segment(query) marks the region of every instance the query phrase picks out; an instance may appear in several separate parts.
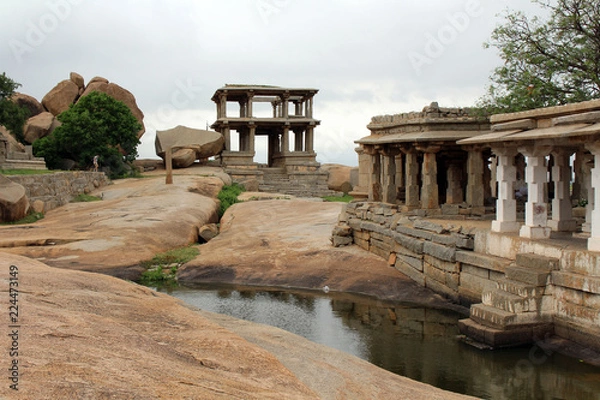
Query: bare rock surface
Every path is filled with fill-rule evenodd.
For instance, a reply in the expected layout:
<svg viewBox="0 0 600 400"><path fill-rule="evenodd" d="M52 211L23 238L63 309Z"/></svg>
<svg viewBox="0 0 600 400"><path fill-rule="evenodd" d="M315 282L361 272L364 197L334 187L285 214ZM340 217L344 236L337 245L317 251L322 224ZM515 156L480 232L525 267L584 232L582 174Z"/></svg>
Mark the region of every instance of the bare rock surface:
<svg viewBox="0 0 600 400"><path fill-rule="evenodd" d="M4 139L8 141L8 151L11 152L25 152L25 146L17 141L15 137L12 134L5 126L1 125L0 126L0 136L4 138Z"/></svg>
<svg viewBox="0 0 600 400"><path fill-rule="evenodd" d="M49 265L64 268L96 271L136 280L143 269L137 265L142 261L151 259L156 253L197 242L198 228L216 220L217 203L214 198L224 183L218 177L175 176L173 185L165 185L165 177L155 178L118 180L113 184L90 194L103 197L102 201L83 203L72 203L48 212L45 218L31 225L19 226L0 226L0 249L38 259Z"/></svg>
<svg viewBox="0 0 600 400"><path fill-rule="evenodd" d="M172 297L112 277L78 271L60 270L23 257L2 253L0 257L2 270L8 274L10 264L18 267L20 296L19 337L19 391L17 397L7 384L0 385L0 397L34 399L217 399L235 398L258 399L316 399L320 398L268 352L191 310ZM8 309L8 279L1 279L3 309Z"/></svg>
<svg viewBox="0 0 600 400"><path fill-rule="evenodd" d="M330 238L343 204L289 198L291 199L252 201L235 204L227 210L221 221L221 230L218 236L200 247L200 255L179 269L178 276L180 282L219 282L252 285L263 285L312 289L321 289L327 285L331 291L359 293L375 296L383 300L411 301L433 306L450 307L440 296L427 289L420 287L381 258L354 246L339 248L332 247Z"/></svg>
<svg viewBox="0 0 600 400"><path fill-rule="evenodd" d="M44 399L66 398L165 399L177 398L318 399L459 399L468 397L446 392L385 371L355 357L321 346L279 329L194 310L164 294L108 276L68 269L87 269L108 274L126 270L128 265L184 243L211 217L217 207L213 197L223 184L218 168L188 168L183 175L174 175L174 185L164 185L164 177L123 180L94 194L103 195L104 201L72 204L49 212L44 220L28 226L0 227L0 268L6 272L11 264L19 267L21 317L19 398ZM333 249L328 241L340 209L340 204L294 200L264 201L242 203L231 208L223 220L224 232L200 248L202 255L184 268L189 277L245 283L317 288L326 283L333 289L372 294L382 298L408 297L439 306L447 305L441 298L416 285L376 256L353 247ZM14 396L7 385L1 385L0 398ZM8 292L8 274L0 280L0 292ZM233 272L227 280L220 272L224 267ZM0 301L7 310L9 296ZM208 260L215 260L214 268L207 265ZM42 262L21 255L40 258Z"/></svg>

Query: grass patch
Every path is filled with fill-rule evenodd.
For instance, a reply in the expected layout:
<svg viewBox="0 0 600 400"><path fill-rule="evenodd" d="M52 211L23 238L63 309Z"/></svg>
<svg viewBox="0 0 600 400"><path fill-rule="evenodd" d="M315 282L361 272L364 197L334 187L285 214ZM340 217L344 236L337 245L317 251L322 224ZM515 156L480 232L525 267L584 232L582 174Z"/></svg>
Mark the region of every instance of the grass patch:
<svg viewBox="0 0 600 400"><path fill-rule="evenodd" d="M5 175L36 175L51 174L56 172L58 171L50 170L46 170L24 169L0 169L0 174Z"/></svg>
<svg viewBox="0 0 600 400"><path fill-rule="evenodd" d="M103 200L100 197L88 195L86 194L79 194L79 195L72 199L71 202L75 203L80 202L90 202L99 201Z"/></svg>
<svg viewBox="0 0 600 400"><path fill-rule="evenodd" d="M344 194L346 195L340 197L338 196L327 196L323 197L323 200L327 202L341 202L348 203L354 199L353 197L347 194Z"/></svg>
<svg viewBox="0 0 600 400"><path fill-rule="evenodd" d="M176 272L181 265L192 260L199 254L199 250L194 246L188 246L170 250L166 252L157 254L150 260L140 263L147 270L142 273L141 279L141 283L147 286L167 285L171 285L175 283Z"/></svg>
<svg viewBox="0 0 600 400"><path fill-rule="evenodd" d="M220 202L218 213L219 218L221 218L227 209L233 204L241 202L238 197L245 189L240 185L236 183L231 184L233 185L226 185L222 188L217 197Z"/></svg>
<svg viewBox="0 0 600 400"><path fill-rule="evenodd" d="M16 221L10 222L6 222L0 223L0 225L19 225L30 224L38 221L44 218L44 214L42 213L31 213L22 219Z"/></svg>

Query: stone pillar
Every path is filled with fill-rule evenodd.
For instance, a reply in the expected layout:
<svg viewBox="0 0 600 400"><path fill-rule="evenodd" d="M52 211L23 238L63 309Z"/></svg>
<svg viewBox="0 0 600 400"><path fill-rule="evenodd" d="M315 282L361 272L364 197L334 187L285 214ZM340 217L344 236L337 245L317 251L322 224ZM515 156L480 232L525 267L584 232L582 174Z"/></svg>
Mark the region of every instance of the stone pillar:
<svg viewBox="0 0 600 400"><path fill-rule="evenodd" d="M282 116L284 119L288 119L289 117L289 93L287 93L281 96L282 106L283 113Z"/></svg>
<svg viewBox="0 0 600 400"><path fill-rule="evenodd" d="M248 118L252 118L253 116L253 100L254 94L250 93L252 94L248 94L246 110L246 117Z"/></svg>
<svg viewBox="0 0 600 400"><path fill-rule="evenodd" d="M386 149L383 154L384 161L383 178L383 202L392 204L396 204L397 197L396 174L396 156L400 150L392 149Z"/></svg>
<svg viewBox="0 0 600 400"><path fill-rule="evenodd" d="M592 208L591 215L591 224L590 237L588 240L588 251L600 251L600 144L596 143L586 144L586 147L592 154L594 158L594 166L591 171L591 188L593 203L592 205L588 204L588 207Z"/></svg>
<svg viewBox="0 0 600 400"><path fill-rule="evenodd" d="M278 103L276 101L272 101L274 102L271 102L273 110L273 118L278 118Z"/></svg>
<svg viewBox="0 0 600 400"><path fill-rule="evenodd" d="M225 144L224 144L226 152L227 151L231 151L231 138L230 129L228 125L224 125L222 134L223 133Z"/></svg>
<svg viewBox="0 0 600 400"><path fill-rule="evenodd" d="M450 162L448 166L447 173L447 178L448 186L446 194L446 204L461 204L464 200L462 185L463 172L461 166L456 162Z"/></svg>
<svg viewBox="0 0 600 400"><path fill-rule="evenodd" d="M404 210L408 211L419 208L420 204L418 174L419 176L419 167L417 153L415 149L411 148L405 151L404 151L406 160L405 163L405 174L406 178L405 182L406 186L405 205Z"/></svg>
<svg viewBox="0 0 600 400"><path fill-rule="evenodd" d="M285 154L289 153L289 125L285 125L283 128L282 138L281 142L281 151L284 155Z"/></svg>
<svg viewBox="0 0 600 400"><path fill-rule="evenodd" d="M522 148L518 151L526 157L526 164L525 175L527 186L528 198L525 207L525 223L520 230L520 236L531 239L542 239L549 238L551 230L548 226L547 193L547 173L546 156L550 153L551 148L544 146L537 146L533 145Z"/></svg>
<svg viewBox="0 0 600 400"><path fill-rule="evenodd" d="M585 153L582 157L582 168L583 176L588 177L581 182L581 191L587 196L582 199L588 200L585 209L585 221L582 226L582 231L587 233L591 233L592 219L592 212L594 208L594 193L592 187L591 171L594 165L594 156L589 153Z"/></svg>
<svg viewBox="0 0 600 400"><path fill-rule="evenodd" d="M171 147L167 147L165 151L165 155L166 175L166 182L164 183L168 184L166 185L173 184L173 175L172 170L173 172L172 161L172 149Z"/></svg>
<svg viewBox="0 0 600 400"><path fill-rule="evenodd" d="M381 157L378 151L373 149L370 153L371 158L370 173L369 191L368 198L369 201L378 202L382 202L381 166Z"/></svg>
<svg viewBox="0 0 600 400"><path fill-rule="evenodd" d="M491 157L490 162L491 179L490 184L491 197L496 198L498 198L498 180L497 175L498 159L495 155Z"/></svg>
<svg viewBox="0 0 600 400"><path fill-rule="evenodd" d="M300 129L296 129L295 131L294 129L294 151L298 152L302 152L303 150L303 139L304 131Z"/></svg>
<svg viewBox="0 0 600 400"><path fill-rule="evenodd" d="M485 165L483 161L482 149L477 147L472 147L468 149L467 169L468 179L466 193L466 201L469 206L473 208L484 208L484 199L485 193L483 181L484 171Z"/></svg>
<svg viewBox="0 0 600 400"><path fill-rule="evenodd" d="M312 118L313 116L313 97L311 96L306 99L305 108L306 110L305 114L307 118Z"/></svg>
<svg viewBox="0 0 600 400"><path fill-rule="evenodd" d="M239 117L242 118L246 118L247 116L247 107L246 109L247 103L243 101L239 101L240 109Z"/></svg>
<svg viewBox="0 0 600 400"><path fill-rule="evenodd" d="M294 102L295 108L295 115L297 116L301 116L302 114L302 103L300 101L296 101Z"/></svg>
<svg viewBox="0 0 600 400"><path fill-rule="evenodd" d="M405 200L405 190L406 192L405 183L404 164L404 160L403 153L399 153L396 157L395 163L396 165L396 178L397 196L396 194L397 199L404 203Z"/></svg>
<svg viewBox="0 0 600 400"><path fill-rule="evenodd" d="M586 187L589 180L589 168L586 168L587 159L586 156L588 155L584 149L578 149L575 156L574 163L574 172L575 178L573 184L573 188L572 199L579 203L582 200L587 200L588 196Z"/></svg>
<svg viewBox="0 0 600 400"><path fill-rule="evenodd" d="M496 209L496 219L492 222L491 231L496 232L518 232L520 224L517 220L515 193L516 174L515 157L518 151L514 148L492 148L492 152L497 155L497 167L498 195Z"/></svg>
<svg viewBox="0 0 600 400"><path fill-rule="evenodd" d="M305 151L309 153L313 153L314 151L314 126L309 126L306 128L305 137Z"/></svg>
<svg viewBox="0 0 600 400"><path fill-rule="evenodd" d="M255 154L255 144L256 136L255 134L256 130L256 126L252 122L249 126L249 146L248 151L254 154Z"/></svg>
<svg viewBox="0 0 600 400"><path fill-rule="evenodd" d="M551 229L555 231L576 231L576 222L572 217L572 205L570 193L570 188L572 177L570 166L570 158L573 153L572 149L558 148L552 152L554 160L554 165L552 168L552 174L554 186L554 197L552 201L552 217L548 224Z"/></svg>
<svg viewBox="0 0 600 400"><path fill-rule="evenodd" d="M440 207L439 202L439 192L437 180L437 164L436 153L440 150L440 146L424 146L417 149L423 152L422 179L421 192L421 209L437 209Z"/></svg>
<svg viewBox="0 0 600 400"><path fill-rule="evenodd" d="M223 118L227 118L227 97L226 93L222 93L219 98L220 102L220 106L218 108L218 119Z"/></svg>

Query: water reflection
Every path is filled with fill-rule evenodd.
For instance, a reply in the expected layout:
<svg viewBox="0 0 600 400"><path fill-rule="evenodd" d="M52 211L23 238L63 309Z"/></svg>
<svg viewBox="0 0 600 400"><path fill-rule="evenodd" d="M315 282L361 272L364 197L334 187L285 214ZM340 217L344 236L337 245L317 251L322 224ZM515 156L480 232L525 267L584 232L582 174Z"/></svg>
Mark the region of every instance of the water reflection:
<svg viewBox="0 0 600 400"><path fill-rule="evenodd" d="M174 288L170 294L202 309L281 328L311 340L355 355L392 372L445 389L488 399L600 399L600 370L559 354L547 354L537 346L497 351L480 351L458 341L457 320L464 317L451 311L424 308L404 304L386 304L364 297L334 294L321 294L239 288Z"/></svg>

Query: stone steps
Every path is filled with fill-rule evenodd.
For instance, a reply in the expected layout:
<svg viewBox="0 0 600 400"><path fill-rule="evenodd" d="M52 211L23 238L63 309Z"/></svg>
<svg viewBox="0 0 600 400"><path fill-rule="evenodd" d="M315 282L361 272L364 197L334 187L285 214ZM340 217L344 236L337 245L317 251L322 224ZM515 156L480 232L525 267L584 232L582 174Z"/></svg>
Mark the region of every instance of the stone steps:
<svg viewBox="0 0 600 400"><path fill-rule="evenodd" d="M554 307L553 298L545 294L546 288L551 282L551 272L558 268L558 260L529 253L517 254L515 263L505 268L505 278L498 281L496 288L485 290L482 294L482 303L471 306L470 313L470 320L460 321L461 331L473 340L480 341L491 346L502 346L523 344L532 342L538 333L551 332Z"/></svg>

